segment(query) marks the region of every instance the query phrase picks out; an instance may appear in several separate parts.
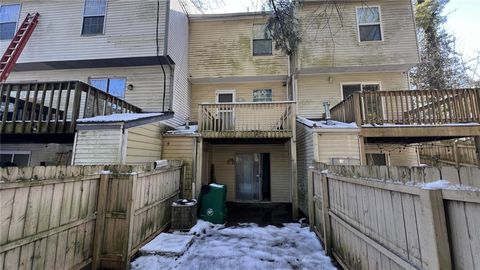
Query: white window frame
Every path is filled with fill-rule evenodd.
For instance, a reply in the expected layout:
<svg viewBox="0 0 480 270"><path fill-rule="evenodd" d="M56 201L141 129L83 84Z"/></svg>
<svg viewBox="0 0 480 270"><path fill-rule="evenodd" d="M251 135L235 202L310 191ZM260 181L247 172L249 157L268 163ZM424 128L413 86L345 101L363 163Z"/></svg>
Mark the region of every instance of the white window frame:
<svg viewBox="0 0 480 270"><path fill-rule="evenodd" d="M10 3L6 4L0 4L0 7L5 6L14 5L18 5L19 7L18 17L16 21L14 35L11 39L0 39L0 43L1 41L5 41L13 39L14 36L15 38L15 35L18 29L18 26L22 10L22 4L20 3Z"/></svg>
<svg viewBox="0 0 480 270"><path fill-rule="evenodd" d="M382 91L382 85L380 81L363 81L361 82L341 82L340 85L340 92L341 100L344 100L345 98L343 95L343 86L346 85L358 85L359 83L361 90L362 93L363 91L363 86L366 85L370 85L374 84L379 85L379 90L377 91Z"/></svg>
<svg viewBox="0 0 480 270"><path fill-rule="evenodd" d="M88 84L91 85L91 80L95 80L106 79L110 80L115 79L123 79L125 82L124 96L122 97L118 97L114 96L117 98L122 99L124 100L126 95L127 89L127 77L117 76L92 76L88 77ZM109 88L108 90L107 88L105 92L111 95L109 92Z"/></svg>
<svg viewBox="0 0 480 270"><path fill-rule="evenodd" d="M232 94L232 103L236 103L236 90L216 90L215 95L215 103L220 103L219 100L219 94Z"/></svg>
<svg viewBox="0 0 480 270"><path fill-rule="evenodd" d="M104 17L104 19L102 33L90 34L83 34L84 22L84 18L87 17L94 17L99 16L101 15L91 16L92 15L86 16L85 14L86 4L87 0L84 0L83 12L82 17L82 22L80 35L85 37L92 36L105 35L106 29L107 19L108 1L109 0L105 0L105 11L103 15Z"/></svg>
<svg viewBox="0 0 480 270"><path fill-rule="evenodd" d="M255 55L254 52L254 41L257 40L268 40L266 39L256 39L254 35L254 31L252 31L251 49L251 53L252 57L270 57L274 55L274 50L275 50L272 38L270 38L272 45L272 47L271 54L261 54ZM255 26L256 25L261 25L263 24L254 23L252 27L252 30ZM265 26L264 24L263 26Z"/></svg>
<svg viewBox="0 0 480 270"><path fill-rule="evenodd" d="M384 34L382 20L382 14L380 5L365 5L361 6L357 6L355 10L357 30L357 38L358 42L363 44L366 43L375 43L384 42ZM380 25L380 29L381 39L379 40L365 41L361 41L360 34L360 26L367 26L369 25ZM377 23L363 23L361 24L359 23L358 12L359 9L364 9L367 8L378 8L379 16L379 22Z"/></svg>
<svg viewBox="0 0 480 270"><path fill-rule="evenodd" d="M273 89L271 88L259 88L255 89L252 89L252 102L259 103L269 103L273 102ZM271 92L271 96L272 100L270 101L266 101L258 102L254 101L254 92L258 90L270 90Z"/></svg>
<svg viewBox="0 0 480 270"><path fill-rule="evenodd" d="M0 154L5 154L12 155L12 159L11 162L13 162L14 155L28 155L28 162L27 166L30 166L31 162L31 151L10 151L6 150L8 151L0 151Z"/></svg>

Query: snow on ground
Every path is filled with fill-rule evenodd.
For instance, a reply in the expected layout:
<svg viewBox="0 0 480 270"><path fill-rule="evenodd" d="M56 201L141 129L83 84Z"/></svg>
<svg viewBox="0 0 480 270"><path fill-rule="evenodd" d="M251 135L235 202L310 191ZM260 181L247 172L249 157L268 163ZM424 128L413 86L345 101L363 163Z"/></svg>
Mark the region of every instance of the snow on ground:
<svg viewBox="0 0 480 270"><path fill-rule="evenodd" d="M98 116L89 118L79 119L76 121L79 123L100 123L121 122L125 122L137 120L154 117L162 116L165 114L161 113L124 113L120 114L115 114L102 116Z"/></svg>
<svg viewBox="0 0 480 270"><path fill-rule="evenodd" d="M321 245L314 233L310 232L308 227L301 228L300 224L289 223L282 227L270 226L260 227L255 224L243 224L233 227L225 227L221 225L215 225L199 220L199 223L188 233L196 235L194 242L182 256L176 257L171 257L156 255L141 256L131 263L131 268L135 270L152 269L213 269L311 269L335 269L329 257L325 256Z"/></svg>
<svg viewBox="0 0 480 270"><path fill-rule="evenodd" d="M312 120L299 116L297 116L297 121L309 127L320 128L344 128L349 129L354 128L358 128L356 124L354 123L346 123L333 120L322 120L316 121Z"/></svg>

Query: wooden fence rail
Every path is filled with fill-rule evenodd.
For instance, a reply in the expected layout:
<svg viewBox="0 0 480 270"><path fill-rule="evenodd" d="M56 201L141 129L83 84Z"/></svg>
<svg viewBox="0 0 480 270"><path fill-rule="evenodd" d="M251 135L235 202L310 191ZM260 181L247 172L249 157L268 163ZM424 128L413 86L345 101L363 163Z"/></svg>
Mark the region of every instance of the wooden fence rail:
<svg viewBox="0 0 480 270"><path fill-rule="evenodd" d="M442 164L446 165L465 166L480 166L480 161L477 157L476 148L474 144L463 144L452 141L448 143L443 143L424 144L419 147L419 153L421 160L421 162L430 165Z"/></svg>
<svg viewBox="0 0 480 270"><path fill-rule="evenodd" d="M417 125L425 124L434 125L443 124L480 122L480 89L452 89L448 90L419 90L397 91L368 91L355 93L345 99L331 109L332 119L344 122L356 122L358 126L369 124L375 125L390 124Z"/></svg>
<svg viewBox="0 0 480 270"><path fill-rule="evenodd" d="M480 224L480 190L475 188L451 189L423 188L413 183L406 184L400 179L393 183L391 177L375 177L383 168L374 168L370 170L365 167L351 166L342 170L339 166L333 166L327 170L319 171L327 166L318 166L309 170L309 214L311 227L323 241L327 254L334 256L344 269L478 269L480 265L480 258L476 255L480 246L480 235L478 231ZM437 174L425 177L417 182L436 180ZM474 173L470 182L479 181L479 171L470 171ZM458 179L443 178L454 182Z"/></svg>
<svg viewBox="0 0 480 270"><path fill-rule="evenodd" d="M84 267L95 269L103 268L128 269L130 260L139 247L164 230L170 221L170 204L178 197L179 191L181 166L174 166L167 169L147 172L113 174L105 172L97 174L103 166L70 166L66 171L64 166L51 173L44 169L37 168L27 169L2 169L2 181L0 187L0 269L80 269ZM86 175L89 171L95 175ZM132 170L126 167L125 171Z"/></svg>
<svg viewBox="0 0 480 270"><path fill-rule="evenodd" d="M1 134L16 133L74 133L76 121L77 119L118 113L141 112L141 109L123 100L91 86L79 81L62 81L60 82L11 83L0 83L0 95L1 99L0 116L1 123L0 130Z"/></svg>

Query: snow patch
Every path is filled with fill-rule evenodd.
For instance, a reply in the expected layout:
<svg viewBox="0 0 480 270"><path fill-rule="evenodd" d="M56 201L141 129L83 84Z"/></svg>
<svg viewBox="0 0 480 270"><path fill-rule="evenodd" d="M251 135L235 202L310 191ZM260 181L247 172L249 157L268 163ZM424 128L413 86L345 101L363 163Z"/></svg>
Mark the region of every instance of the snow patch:
<svg viewBox="0 0 480 270"><path fill-rule="evenodd" d="M125 122L143 119L153 117L162 116L165 114L161 113L123 113L121 114L115 114L103 116L98 116L90 118L79 119L78 118L77 123L106 123L121 122Z"/></svg>
<svg viewBox="0 0 480 270"><path fill-rule="evenodd" d="M198 125L190 125L187 129L187 126L183 125L185 126L181 126L177 127L173 130L171 130L167 131L167 134L197 134L198 129Z"/></svg>
<svg viewBox="0 0 480 270"><path fill-rule="evenodd" d="M198 224L190 231L201 231L188 250L181 256L175 257L159 256L141 256L131 263L132 269L163 269L167 270L174 269L190 269L194 270L207 269L315 269L335 269L329 257L325 256L322 246L314 233L310 231L308 227L302 228L300 224L286 224L282 227L270 226L260 227L255 224L241 224L235 227L225 227L199 220Z"/></svg>
<svg viewBox="0 0 480 270"><path fill-rule="evenodd" d="M421 185L422 189L434 190L437 189L443 189L449 187L450 183L449 181L443 180L437 180L437 181L426 183Z"/></svg>
<svg viewBox="0 0 480 270"><path fill-rule="evenodd" d="M164 233L162 233L144 246L139 250L140 254L145 255L155 255L178 256L184 254L193 241L193 235L183 235Z"/></svg>
<svg viewBox="0 0 480 270"><path fill-rule="evenodd" d="M299 122L305 125L310 127L321 128L358 128L356 124L354 123L346 123L333 120L325 120L315 121L299 116L297 116L297 122Z"/></svg>

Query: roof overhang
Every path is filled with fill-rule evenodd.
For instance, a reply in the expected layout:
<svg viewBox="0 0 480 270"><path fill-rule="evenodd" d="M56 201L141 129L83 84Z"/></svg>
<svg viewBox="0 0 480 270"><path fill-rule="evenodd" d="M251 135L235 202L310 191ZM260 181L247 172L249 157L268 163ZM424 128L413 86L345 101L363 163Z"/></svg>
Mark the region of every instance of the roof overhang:
<svg viewBox="0 0 480 270"><path fill-rule="evenodd" d="M288 77L287 75L272 75L268 76L243 76L221 77L216 77L210 78L212 77L200 78L190 78L189 81L193 84L209 84L232 83L237 83L260 82L278 82L283 81L281 82L287 81Z"/></svg>
<svg viewBox="0 0 480 270"><path fill-rule="evenodd" d="M331 74L354 73L380 72L405 72L414 67L418 63L409 63L407 64L380 65L362 66L335 67L323 67L303 68L298 71L298 75L310 75Z"/></svg>

